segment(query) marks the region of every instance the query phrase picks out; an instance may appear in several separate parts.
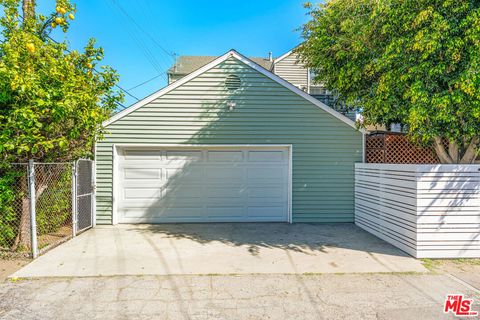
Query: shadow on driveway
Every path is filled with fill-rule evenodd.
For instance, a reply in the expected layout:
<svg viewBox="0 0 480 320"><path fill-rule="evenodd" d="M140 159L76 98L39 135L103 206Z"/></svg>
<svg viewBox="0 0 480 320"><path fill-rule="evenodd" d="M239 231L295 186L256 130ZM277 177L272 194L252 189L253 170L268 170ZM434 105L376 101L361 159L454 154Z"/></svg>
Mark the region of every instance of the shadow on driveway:
<svg viewBox="0 0 480 320"><path fill-rule="evenodd" d="M295 224L277 223L213 223L205 224L159 224L125 225L119 227L123 229L147 234L156 233L168 238L177 240L186 239L205 245L214 242L219 242L228 246L243 247L252 255L258 255L262 249L279 249L298 252L305 254L313 254L317 251L327 252L327 248L341 248L365 252L376 253L408 257L407 254L382 240L368 233L351 223L320 224L308 223Z"/></svg>
<svg viewBox="0 0 480 320"><path fill-rule="evenodd" d="M420 261L410 257L398 249L351 224L293 224L271 223L217 223L215 224L178 224L99 226L88 231L42 256L13 275L17 277L27 277L141 275L243 274L296 274L319 273L410 272L426 272Z"/></svg>

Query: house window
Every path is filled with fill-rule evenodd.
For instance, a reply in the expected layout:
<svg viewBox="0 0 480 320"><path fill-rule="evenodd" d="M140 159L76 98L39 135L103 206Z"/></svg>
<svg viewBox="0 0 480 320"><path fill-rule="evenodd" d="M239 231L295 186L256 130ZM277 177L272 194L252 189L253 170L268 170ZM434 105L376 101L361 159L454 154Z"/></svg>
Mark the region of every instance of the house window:
<svg viewBox="0 0 480 320"><path fill-rule="evenodd" d="M327 89L325 87L321 86L310 86L310 94L313 95L328 95L329 93Z"/></svg>

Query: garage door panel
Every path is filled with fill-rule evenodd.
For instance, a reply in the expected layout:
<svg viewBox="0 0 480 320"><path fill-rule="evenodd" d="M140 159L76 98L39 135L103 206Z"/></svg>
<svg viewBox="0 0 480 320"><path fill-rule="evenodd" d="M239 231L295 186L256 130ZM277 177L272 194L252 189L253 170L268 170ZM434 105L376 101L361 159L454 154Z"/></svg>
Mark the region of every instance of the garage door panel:
<svg viewBox="0 0 480 320"><path fill-rule="evenodd" d="M198 187L192 186L186 186L180 185L176 187L170 185L163 190L163 195L162 199L166 201L183 200L189 200L189 199L193 200L198 201L198 199L203 197L203 193L200 184Z"/></svg>
<svg viewBox="0 0 480 320"><path fill-rule="evenodd" d="M269 182L274 181L280 183L284 182L286 175L287 171L279 167L255 167L247 169L247 177L249 181L262 180L260 181Z"/></svg>
<svg viewBox="0 0 480 320"><path fill-rule="evenodd" d="M287 149L233 147L224 149L216 147L214 151L207 147L181 150L177 148L170 149L165 147L154 150L137 149L124 151L118 159L120 197L117 204L119 217L119 222L128 223L192 222L265 221L286 221L288 209L288 165L289 157Z"/></svg>
<svg viewBox="0 0 480 320"><path fill-rule="evenodd" d="M288 159L288 153L285 151L248 151L248 161L251 162L286 162Z"/></svg>
<svg viewBox="0 0 480 320"><path fill-rule="evenodd" d="M165 170L165 179L170 180L178 181L182 183L185 183L202 181L204 177L204 169L201 167L185 166L187 167L183 167L167 168Z"/></svg>
<svg viewBox="0 0 480 320"><path fill-rule="evenodd" d="M185 150L174 150L172 151L166 151L165 154L165 160L166 164L168 164L175 163L179 161L190 162L199 162L203 161L204 155L203 157L203 152L200 150L193 151Z"/></svg>
<svg viewBox="0 0 480 320"><path fill-rule="evenodd" d="M214 185L216 186L206 188L205 192L205 196L213 199L218 198L222 199L223 198L242 198L245 192L245 186L241 184L237 185L222 185L224 186Z"/></svg>
<svg viewBox="0 0 480 320"><path fill-rule="evenodd" d="M245 211L243 206L217 206L215 207L207 207L207 218L211 219L214 218L221 218L226 220L231 219L240 219L244 217L245 215Z"/></svg>
<svg viewBox="0 0 480 320"><path fill-rule="evenodd" d="M162 169L154 168L138 168L126 167L128 168L123 168L123 175L125 180L150 180L161 179L161 175Z"/></svg>
<svg viewBox="0 0 480 320"><path fill-rule="evenodd" d="M209 198L211 199L206 199L205 204L208 207L245 207L245 203L242 199L238 198L229 198L217 199L213 199Z"/></svg>
<svg viewBox="0 0 480 320"><path fill-rule="evenodd" d="M125 164L119 165L118 170L122 171L120 172L124 172L127 170L131 171L140 169L144 171L153 170L151 171L159 170L157 171L162 171L166 168L164 166L160 165L159 160L154 161L156 162L144 161L134 161L136 162L130 161L126 162Z"/></svg>
<svg viewBox="0 0 480 320"><path fill-rule="evenodd" d="M123 155L124 159L131 160L160 160L161 158L161 151L159 150L144 150L130 149L126 149L128 150L124 150Z"/></svg>
<svg viewBox="0 0 480 320"><path fill-rule="evenodd" d="M266 201L272 200L277 201L284 199L285 199L286 195L286 189L282 187L250 187L252 188L248 188L248 198L259 199Z"/></svg>
<svg viewBox="0 0 480 320"><path fill-rule="evenodd" d="M210 163L221 162L243 162L244 158L244 152L242 151L208 151L207 155L209 164Z"/></svg>
<svg viewBox="0 0 480 320"><path fill-rule="evenodd" d="M161 197L161 189L159 188L125 188L124 191L124 195L123 199L125 200L129 200L134 199L132 200L141 199L147 200L152 199L160 199Z"/></svg>
<svg viewBox="0 0 480 320"><path fill-rule="evenodd" d="M280 206L251 206L247 207L247 216L253 218L278 218L278 216L286 216L286 212L284 207L279 205Z"/></svg>
<svg viewBox="0 0 480 320"><path fill-rule="evenodd" d="M191 219L202 219L205 214L205 209L202 207L194 207L174 206L167 206L158 209L161 214L159 215L169 218L173 218L184 219L186 218Z"/></svg>
<svg viewBox="0 0 480 320"><path fill-rule="evenodd" d="M148 214L147 214L145 209L137 208L123 208L120 210L120 214L122 217L122 222L126 222L125 219L140 218L148 218Z"/></svg>
<svg viewBox="0 0 480 320"><path fill-rule="evenodd" d="M157 212L154 209L154 207L144 207L146 208L138 207L125 207L121 209L124 218L139 218L148 219L157 216Z"/></svg>
<svg viewBox="0 0 480 320"><path fill-rule="evenodd" d="M183 221L187 219L190 221L201 221L205 216L203 208L183 207L161 207L139 208L125 208L121 210L122 217L122 222L133 223L137 223L160 222L163 220L179 221Z"/></svg>
<svg viewBox="0 0 480 320"><path fill-rule="evenodd" d="M206 169L206 176L205 174L206 179L215 179L219 180L224 181L227 179L238 180L243 180L244 176L245 168L239 167L224 167L218 168L211 167L207 168Z"/></svg>
<svg viewBox="0 0 480 320"><path fill-rule="evenodd" d="M123 183L128 183L128 184L127 188L136 189L148 188L149 189L161 189L166 187L168 183L168 181L157 179L159 180L123 180Z"/></svg>
<svg viewBox="0 0 480 320"><path fill-rule="evenodd" d="M150 209L153 208L161 208L162 204L161 200L152 198L148 199L144 198L145 199L133 199L123 200L119 201L119 211L129 209L127 210L137 209L142 210L146 212Z"/></svg>

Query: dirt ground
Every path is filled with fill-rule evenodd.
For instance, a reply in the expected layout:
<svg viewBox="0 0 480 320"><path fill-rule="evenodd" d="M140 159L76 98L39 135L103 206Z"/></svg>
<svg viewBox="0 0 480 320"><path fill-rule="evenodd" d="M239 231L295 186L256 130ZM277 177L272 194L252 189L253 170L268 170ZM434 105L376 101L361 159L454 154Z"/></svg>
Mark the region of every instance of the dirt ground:
<svg viewBox="0 0 480 320"><path fill-rule="evenodd" d="M451 275L466 282L480 291L480 259L441 259L437 260L423 259L425 267L430 270L437 273L446 273Z"/></svg>
<svg viewBox="0 0 480 320"><path fill-rule="evenodd" d="M13 259L0 259L0 282L2 282L11 274L30 262L32 260L25 258L17 258Z"/></svg>

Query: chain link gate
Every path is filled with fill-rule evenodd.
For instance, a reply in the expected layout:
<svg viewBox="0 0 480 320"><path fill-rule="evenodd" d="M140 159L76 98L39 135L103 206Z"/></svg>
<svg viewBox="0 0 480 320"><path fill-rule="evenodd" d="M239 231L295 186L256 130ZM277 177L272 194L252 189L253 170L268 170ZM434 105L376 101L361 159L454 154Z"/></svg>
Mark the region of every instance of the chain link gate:
<svg viewBox="0 0 480 320"><path fill-rule="evenodd" d="M74 175L75 183L73 184L74 188L72 198L73 196L73 215L74 219L73 228L73 234L76 235L92 227L94 223L94 177L93 172L94 168L94 164L93 160L82 159L75 161L74 170Z"/></svg>

